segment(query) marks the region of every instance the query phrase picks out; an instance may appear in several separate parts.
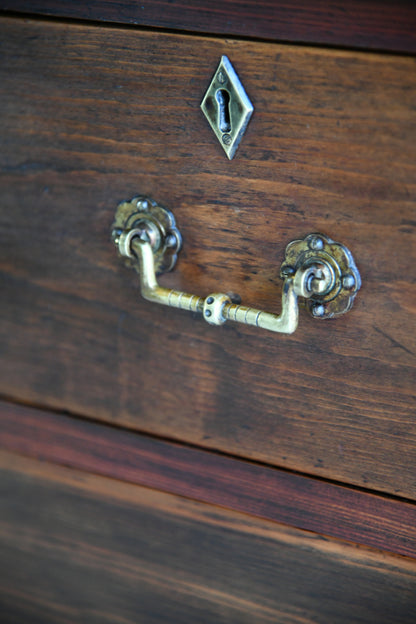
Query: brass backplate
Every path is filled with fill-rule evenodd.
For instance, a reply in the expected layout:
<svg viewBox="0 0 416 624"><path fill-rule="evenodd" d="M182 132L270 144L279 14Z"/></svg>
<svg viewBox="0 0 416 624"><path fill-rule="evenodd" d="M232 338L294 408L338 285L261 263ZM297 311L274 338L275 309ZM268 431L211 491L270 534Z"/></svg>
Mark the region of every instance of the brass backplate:
<svg viewBox="0 0 416 624"><path fill-rule="evenodd" d="M115 216L115 220L112 226L112 238L116 246L121 233L137 229L147 236L151 244L154 257L155 270L158 275L172 269L176 262L178 253L181 247L181 235L176 225L174 216L170 211L148 197L138 196L129 201L123 201L118 205ZM126 257L125 261L127 266L138 269L137 260Z"/></svg>
<svg viewBox="0 0 416 624"><path fill-rule="evenodd" d="M360 275L349 250L343 245L334 241L322 234L310 234L303 239L292 241L286 248L284 261L281 268L281 276L283 280L287 275L294 274L300 270L305 270L308 266L317 265L325 265L333 277L330 289L320 294L312 294L305 302L314 318L330 318L343 314L351 309L355 297L361 286Z"/></svg>

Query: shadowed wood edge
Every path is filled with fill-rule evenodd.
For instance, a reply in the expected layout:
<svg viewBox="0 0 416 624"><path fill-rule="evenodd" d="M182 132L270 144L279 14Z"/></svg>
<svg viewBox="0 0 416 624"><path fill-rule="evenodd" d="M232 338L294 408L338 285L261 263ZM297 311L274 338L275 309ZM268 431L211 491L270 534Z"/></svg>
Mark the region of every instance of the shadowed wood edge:
<svg viewBox="0 0 416 624"><path fill-rule="evenodd" d="M173 3L168 0L160 0L140 4L131 0L93 0L89 2L53 0L0 0L0 10L57 17L165 28L177 30L293 42L412 53L416 52L415 26L416 22L416 5L408 0L388 1L374 5L374 0L352 0L348 3L338 0L318 0L313 3L302 0L293 2L268 0L252 3L241 1L212 0L208 5L200 0L189 0L179 3Z"/></svg>
<svg viewBox="0 0 416 624"><path fill-rule="evenodd" d="M0 401L0 448L18 454L186 497L298 528L416 558L416 505L410 503L261 465L111 427L15 404Z"/></svg>

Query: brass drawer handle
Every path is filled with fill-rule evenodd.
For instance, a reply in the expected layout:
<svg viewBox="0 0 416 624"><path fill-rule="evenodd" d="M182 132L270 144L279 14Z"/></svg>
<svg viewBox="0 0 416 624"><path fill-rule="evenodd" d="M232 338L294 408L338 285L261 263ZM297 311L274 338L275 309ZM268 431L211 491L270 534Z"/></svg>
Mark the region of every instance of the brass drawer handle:
<svg viewBox="0 0 416 624"><path fill-rule="evenodd" d="M201 313L207 322L214 325L220 325L229 320L235 321L277 332L289 334L296 330L298 323L298 296L306 298L311 314L317 318L330 318L344 313L351 309L355 296L361 285L360 277L351 254L346 247L321 234L309 234L304 239L292 241L286 248L285 258L280 270L280 276L284 280L282 295L282 310L280 315L233 303L229 295L222 293L213 293L204 298L196 295L162 287L157 282L156 275L173 269L181 244L181 236L172 213L147 197L137 197L129 202L123 202L118 206L112 230L112 238L127 265L135 268L140 276L141 292L143 297L150 301L189 311Z"/></svg>

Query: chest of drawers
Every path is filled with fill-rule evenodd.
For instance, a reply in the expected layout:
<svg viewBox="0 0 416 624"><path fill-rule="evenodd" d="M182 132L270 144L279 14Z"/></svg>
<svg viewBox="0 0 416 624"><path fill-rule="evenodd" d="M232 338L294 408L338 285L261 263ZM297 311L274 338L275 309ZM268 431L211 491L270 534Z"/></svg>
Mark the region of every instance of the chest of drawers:
<svg viewBox="0 0 416 624"><path fill-rule="evenodd" d="M253 28L267 29L248 38L240 19L227 32L201 14L196 33L179 32L174 6L166 9L165 22L153 23L149 12L138 28L104 22L134 22L128 2L115 19L110 4L68 7L34 3L28 20L24 1L1 18L1 98L3 146L1 154L2 234L2 481L5 512L1 540L8 571L2 582L7 621L414 622L415 613L415 286L415 118L416 66L403 8L396 12L400 46L379 14L378 40L358 41L335 25L331 36L349 49L322 46L337 43L311 27L307 46L270 39L298 41L292 34L271 36L258 8ZM289 337L242 325L209 326L199 316L145 302L140 296L137 275L122 265L109 238L116 204L137 194L149 195L173 211L184 240L175 269L159 279L164 286L203 295L220 291L238 294L246 304L279 312L281 285L279 270L288 242L320 231L351 249L363 280L353 310L338 319L316 320L301 307L298 329ZM200 103L222 54L230 57L254 106L254 113L234 159L229 162L200 111ZM182 13L182 31L190 19L191 5Z"/></svg>

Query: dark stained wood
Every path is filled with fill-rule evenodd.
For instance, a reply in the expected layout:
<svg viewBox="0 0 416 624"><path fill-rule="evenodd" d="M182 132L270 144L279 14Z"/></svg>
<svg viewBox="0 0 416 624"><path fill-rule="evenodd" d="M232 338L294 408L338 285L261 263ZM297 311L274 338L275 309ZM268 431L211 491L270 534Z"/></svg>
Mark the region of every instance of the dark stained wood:
<svg viewBox="0 0 416 624"><path fill-rule="evenodd" d="M244 0L189 0L174 3L170 0L90 0L86 2L78 0L0 0L0 9L82 19L167 28L180 30L286 41L364 48L371 48L403 52L416 52L416 6L412 0L315 0L261 0L248 2Z"/></svg>
<svg viewBox="0 0 416 624"><path fill-rule="evenodd" d="M150 622L192 624L196 622L250 624L254 623L309 624L392 623L413 624L416 616L416 561L336 542L293 529L287 529L240 514L103 478L23 459L1 453L0 493L2 501L2 520L0 526L1 569L0 586L3 622L55 624L83 621L95 624Z"/></svg>
<svg viewBox="0 0 416 624"><path fill-rule="evenodd" d="M0 448L66 466L177 494L281 523L416 558L416 505L363 492L318 480L198 450L84 421L11 404L0 403Z"/></svg>
<svg viewBox="0 0 416 624"><path fill-rule="evenodd" d="M2 322L0 327L1 367L0 391L11 398L74 413L310 474L412 498L416 495L415 338L416 305L414 296L416 175L415 60L410 58L137 32L128 30L6 19L0 23L2 142L0 153ZM116 204L139 193L147 193L174 211L185 242L175 271L162 278L163 284L204 295L221 290L240 293L242 302L278 312L281 287L278 272L287 242L318 230L346 244L353 252L364 284L353 310L342 319L319 323L301 310L299 330L292 336L280 336L231 324L216 329L186 313L141 301L136 276L118 260L108 236ZM256 107L253 119L234 160L228 162L198 107L221 53L228 54Z"/></svg>

